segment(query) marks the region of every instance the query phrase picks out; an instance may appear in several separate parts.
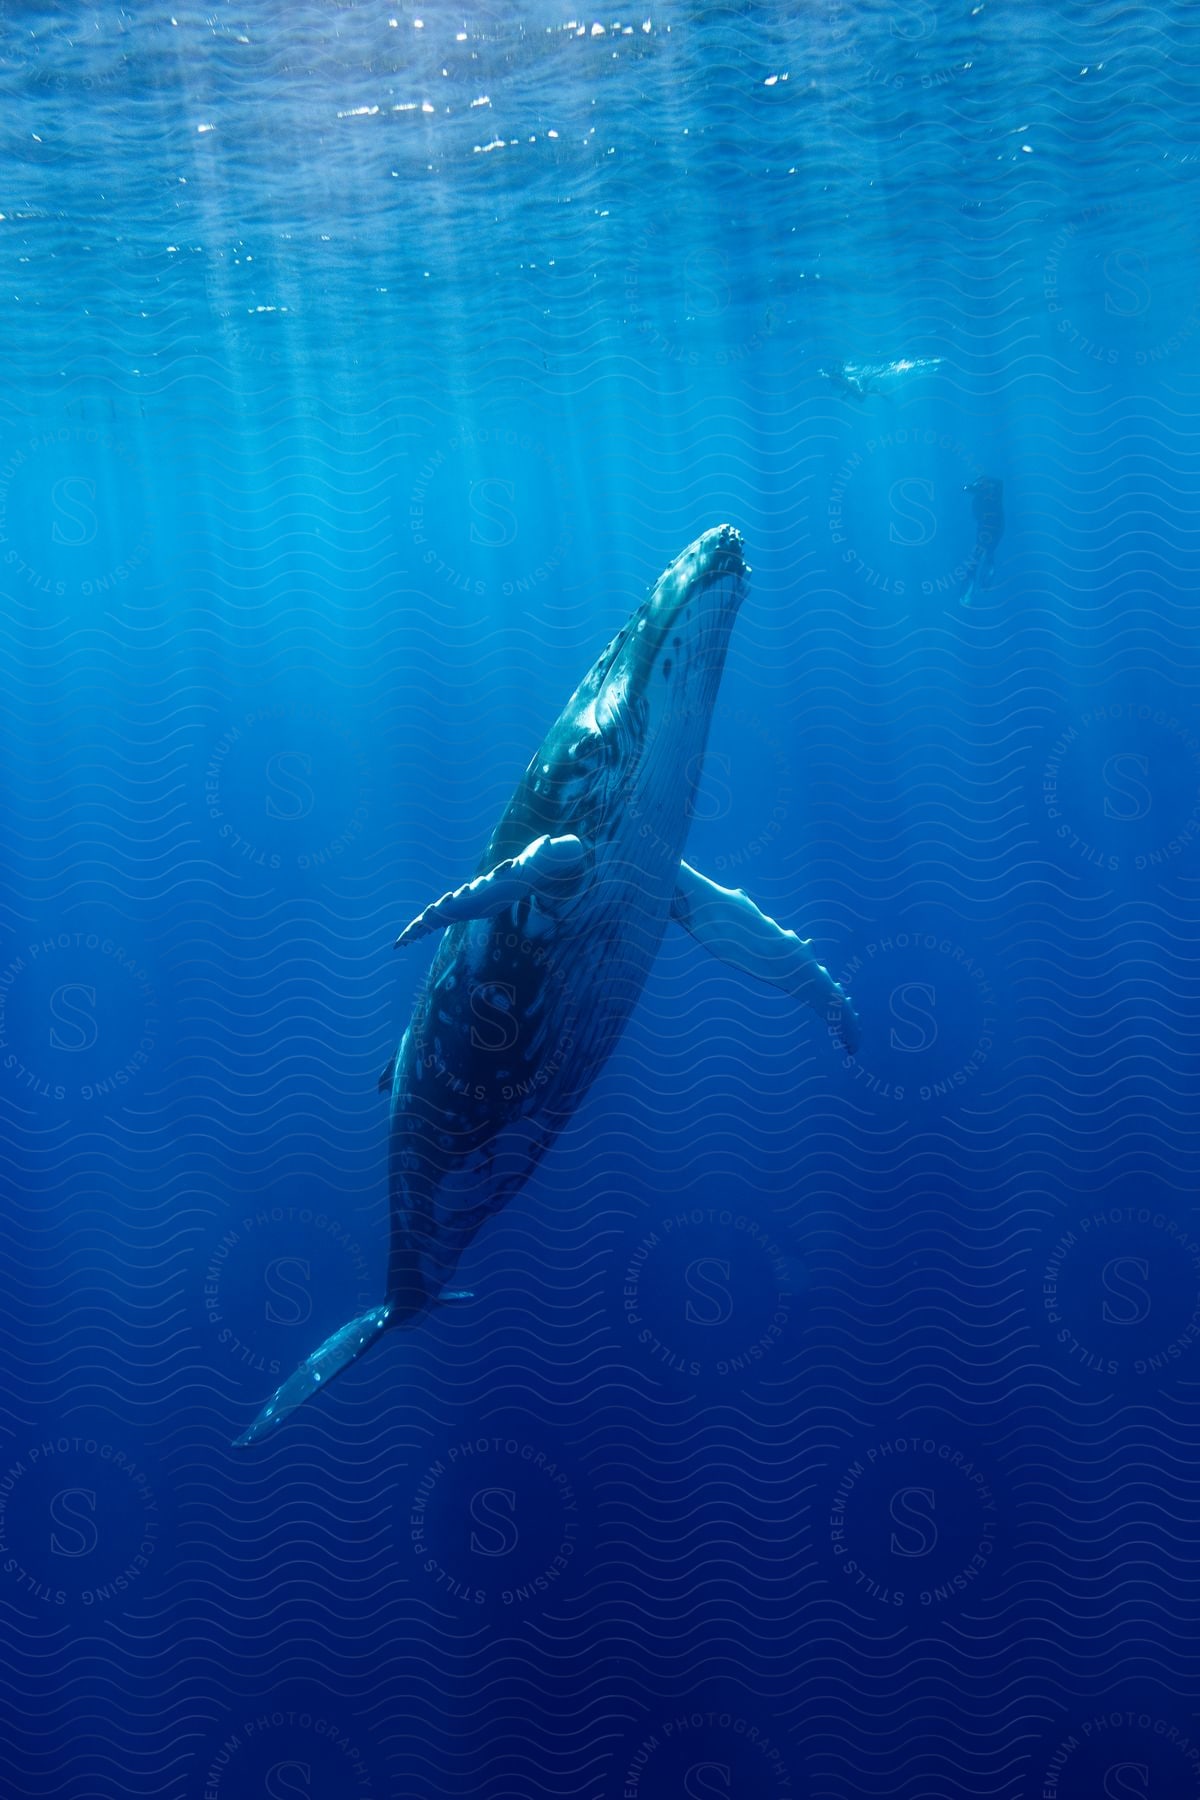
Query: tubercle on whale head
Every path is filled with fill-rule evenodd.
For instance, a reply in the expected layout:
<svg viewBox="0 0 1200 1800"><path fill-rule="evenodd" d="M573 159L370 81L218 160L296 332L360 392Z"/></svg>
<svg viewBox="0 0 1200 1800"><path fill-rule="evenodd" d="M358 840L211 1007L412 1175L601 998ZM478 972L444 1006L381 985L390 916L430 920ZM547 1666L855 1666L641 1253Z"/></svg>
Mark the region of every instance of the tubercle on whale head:
<svg viewBox="0 0 1200 1800"><path fill-rule="evenodd" d="M748 589L749 568L744 558L742 534L728 524L708 530L677 557L659 579L631 631L629 646L630 691L648 698L656 715L665 707L706 709L713 701L734 623Z"/></svg>
<svg viewBox="0 0 1200 1800"><path fill-rule="evenodd" d="M620 771L636 768L652 737L661 743L664 714L682 727L686 719L706 718L716 691L732 627L748 587L741 533L726 523L706 531L672 561L648 595L595 660L528 766L518 828L501 846L511 854L541 832L573 833L587 840L594 834L597 818L628 786Z"/></svg>
<svg viewBox="0 0 1200 1800"><path fill-rule="evenodd" d="M656 584L646 604L645 614L648 619L670 624L691 599L715 584L727 580L731 583L727 597L732 606L739 605L745 593L745 581L751 570L744 560L742 535L732 525L724 524L706 531L675 558Z"/></svg>
<svg viewBox="0 0 1200 1800"><path fill-rule="evenodd" d="M744 560L742 535L727 523L706 531L674 559L655 584L651 592L614 641L608 666L602 670L601 697L596 716L600 724L636 695L646 693L652 673L659 667L669 676L673 668L679 674L703 664L712 654L723 660L724 647L747 590L748 566Z"/></svg>

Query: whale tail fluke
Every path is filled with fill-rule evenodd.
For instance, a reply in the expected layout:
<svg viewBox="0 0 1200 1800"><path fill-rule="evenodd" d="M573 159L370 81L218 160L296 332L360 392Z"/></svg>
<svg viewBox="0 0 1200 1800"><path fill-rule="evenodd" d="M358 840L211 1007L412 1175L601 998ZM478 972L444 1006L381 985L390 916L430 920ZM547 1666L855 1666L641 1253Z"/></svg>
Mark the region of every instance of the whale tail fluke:
<svg viewBox="0 0 1200 1800"><path fill-rule="evenodd" d="M286 1380L262 1409L252 1424L234 1442L236 1447L250 1446L273 1431L308 1398L326 1385L366 1351L392 1325L398 1323L403 1315L392 1302L385 1302L350 1321L327 1338Z"/></svg>
<svg viewBox="0 0 1200 1800"><path fill-rule="evenodd" d="M271 1433L309 1397L325 1386L359 1357L389 1328L414 1322L430 1302L415 1303L395 1295L390 1300L354 1318L329 1336L281 1385L245 1432L234 1440L234 1447L247 1447ZM475 1299L472 1289L452 1289L444 1291L431 1303L438 1306Z"/></svg>

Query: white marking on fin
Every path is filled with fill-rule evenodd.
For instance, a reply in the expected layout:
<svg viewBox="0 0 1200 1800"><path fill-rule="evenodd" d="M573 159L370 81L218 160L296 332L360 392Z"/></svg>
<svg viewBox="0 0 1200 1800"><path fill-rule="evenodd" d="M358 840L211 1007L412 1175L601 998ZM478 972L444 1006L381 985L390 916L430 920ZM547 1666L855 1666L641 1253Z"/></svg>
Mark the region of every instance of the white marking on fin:
<svg viewBox="0 0 1200 1800"><path fill-rule="evenodd" d="M804 1001L824 1018L852 1056L858 1046L858 1017L843 989L818 960L808 940L803 940L764 914L741 889L725 889L681 861L678 884L672 902L672 915L704 949L731 967L776 986Z"/></svg>
<svg viewBox="0 0 1200 1800"><path fill-rule="evenodd" d="M345 1369L379 1338L392 1321L393 1307L389 1301L352 1320L329 1336L281 1385L250 1426L234 1441L237 1447L249 1446L276 1429L299 1405Z"/></svg>
<svg viewBox="0 0 1200 1800"><path fill-rule="evenodd" d="M453 923L491 917L530 895L547 904L573 896L591 863L588 849L579 838L569 835L554 838L545 833L516 856L435 901L405 927L395 941L398 948Z"/></svg>

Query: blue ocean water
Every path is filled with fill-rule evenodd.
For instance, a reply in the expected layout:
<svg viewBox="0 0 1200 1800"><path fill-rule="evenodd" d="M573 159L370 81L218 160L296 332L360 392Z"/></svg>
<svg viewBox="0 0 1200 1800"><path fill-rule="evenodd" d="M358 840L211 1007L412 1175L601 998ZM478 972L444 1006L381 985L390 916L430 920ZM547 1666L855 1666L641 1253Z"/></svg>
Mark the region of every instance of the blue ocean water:
<svg viewBox="0 0 1200 1800"><path fill-rule="evenodd" d="M1198 1792L1200 1303L1195 1026L1200 885L1197 17L1187 4L669 4L595 16L552 5L155 6L2 9L0 577L4 638L0 1042L4 1193L0 1525L5 1793L92 1800L559 1795L585 1800L1181 1797ZM597 652L684 544L726 519L742 530L753 572L714 716L687 856L814 942L862 1014L861 1053L845 1058L813 1015L670 934L630 1027L571 1128L461 1267L477 1298L390 1338L257 1449L229 1447L279 1380L329 1332L384 1294L387 1101L376 1091L430 960L391 941L426 902L467 878L530 753ZM1005 484L992 581L963 606L977 532L971 486Z"/></svg>

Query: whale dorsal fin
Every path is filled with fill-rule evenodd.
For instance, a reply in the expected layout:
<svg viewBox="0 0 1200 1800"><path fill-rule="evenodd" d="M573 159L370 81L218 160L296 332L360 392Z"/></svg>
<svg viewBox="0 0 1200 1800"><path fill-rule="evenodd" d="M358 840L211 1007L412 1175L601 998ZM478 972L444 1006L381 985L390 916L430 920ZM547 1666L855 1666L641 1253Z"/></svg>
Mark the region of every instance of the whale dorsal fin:
<svg viewBox="0 0 1200 1800"><path fill-rule="evenodd" d="M394 1080L396 1059L394 1055L389 1061L381 1073L378 1082L378 1092L387 1093L392 1087Z"/></svg>
<svg viewBox="0 0 1200 1800"><path fill-rule="evenodd" d="M576 893L592 862L587 846L577 837L541 835L517 855L436 900L406 926L396 940L396 947L414 942L429 933L458 922L493 916L529 896L552 906Z"/></svg>

